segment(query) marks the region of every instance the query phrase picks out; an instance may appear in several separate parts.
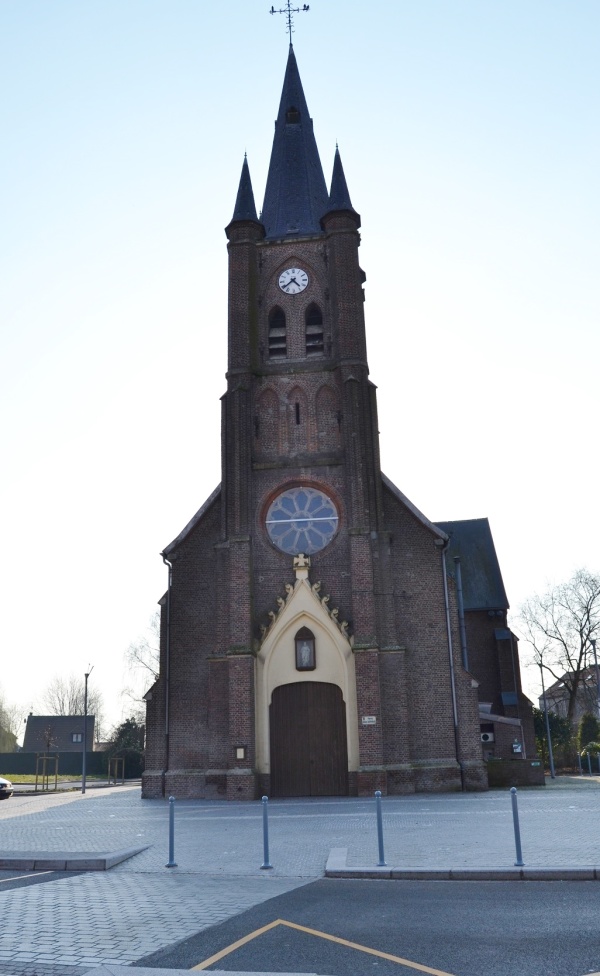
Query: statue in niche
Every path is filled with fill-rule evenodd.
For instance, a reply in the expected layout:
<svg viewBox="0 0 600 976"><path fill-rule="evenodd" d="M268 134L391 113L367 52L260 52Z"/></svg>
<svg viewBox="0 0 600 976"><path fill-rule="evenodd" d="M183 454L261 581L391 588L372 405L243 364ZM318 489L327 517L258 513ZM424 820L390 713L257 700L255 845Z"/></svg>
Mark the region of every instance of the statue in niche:
<svg viewBox="0 0 600 976"><path fill-rule="evenodd" d="M295 646L296 670L303 671L315 670L316 666L315 649L315 640L314 635L308 628L304 627L299 630L295 636Z"/></svg>

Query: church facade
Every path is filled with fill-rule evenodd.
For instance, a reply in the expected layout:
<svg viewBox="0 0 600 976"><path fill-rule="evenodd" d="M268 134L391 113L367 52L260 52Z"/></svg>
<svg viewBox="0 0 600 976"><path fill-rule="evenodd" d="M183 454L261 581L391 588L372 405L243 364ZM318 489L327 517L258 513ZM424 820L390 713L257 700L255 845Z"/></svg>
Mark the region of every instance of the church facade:
<svg viewBox="0 0 600 976"><path fill-rule="evenodd" d="M147 695L147 743L142 795L242 799L270 796L353 795L487 788L486 760L519 747L523 756L534 749L531 715L521 691L516 644L506 625L507 603L487 522L433 524L380 471L376 396L367 365L363 285L366 278L359 264L360 218L352 205L338 150L328 193L294 53L290 46L262 212L257 215L247 161L243 165L233 217L228 226L229 284L227 388L222 400L222 482L162 555L169 569L169 586L162 607L160 677ZM464 581L456 572L464 563Z"/></svg>

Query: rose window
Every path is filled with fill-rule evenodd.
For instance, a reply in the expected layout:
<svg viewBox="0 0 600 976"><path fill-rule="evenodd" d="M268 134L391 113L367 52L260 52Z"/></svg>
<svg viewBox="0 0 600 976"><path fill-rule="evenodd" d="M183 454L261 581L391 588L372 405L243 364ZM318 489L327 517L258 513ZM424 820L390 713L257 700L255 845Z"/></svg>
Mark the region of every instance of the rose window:
<svg viewBox="0 0 600 976"><path fill-rule="evenodd" d="M266 526L269 537L277 548L292 555L303 553L307 555L320 551L332 540L337 531L339 518L336 507L331 499L320 490L306 487L299 487L286 490L277 496L268 509L266 520Z"/></svg>

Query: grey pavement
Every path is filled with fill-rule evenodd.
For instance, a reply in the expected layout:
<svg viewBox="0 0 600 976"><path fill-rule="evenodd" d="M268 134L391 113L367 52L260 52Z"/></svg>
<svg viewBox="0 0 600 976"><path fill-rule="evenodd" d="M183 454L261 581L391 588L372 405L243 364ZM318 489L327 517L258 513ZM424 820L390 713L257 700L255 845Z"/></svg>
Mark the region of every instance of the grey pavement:
<svg viewBox="0 0 600 976"><path fill-rule="evenodd" d="M378 858L374 800L365 799L283 800L270 802L270 859L273 870L262 870L262 804L191 801L176 802L175 860L178 866L168 870L168 804L163 801L142 801L137 785L88 792L13 798L0 804L0 857L36 851L87 855L143 847L143 851L109 870L59 876L27 887L14 887L0 875L0 975L9 976L80 976L94 969L127 966L162 948L322 876L328 862L343 855L345 865L363 875L375 872ZM478 794L452 794L391 797L382 800L386 862L395 870L409 872L513 870L515 855L510 793L506 790ZM595 827L600 806L600 777L570 778L536 789L518 791L524 861L529 869L600 869L600 842Z"/></svg>

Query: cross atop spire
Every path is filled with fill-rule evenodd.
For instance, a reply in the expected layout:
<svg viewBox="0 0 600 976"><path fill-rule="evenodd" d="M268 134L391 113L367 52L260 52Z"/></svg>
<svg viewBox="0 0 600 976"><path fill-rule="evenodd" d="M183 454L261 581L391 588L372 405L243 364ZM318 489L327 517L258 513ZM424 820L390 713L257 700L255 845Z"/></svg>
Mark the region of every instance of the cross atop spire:
<svg viewBox="0 0 600 976"><path fill-rule="evenodd" d="M286 29L289 35L289 39L290 47L292 44L292 34L294 31L293 14L297 12L308 12L310 8L308 4L305 4L301 7L293 8L291 5L291 0L287 0L286 5L284 8L277 9L272 6L269 12L273 14L277 13L286 15Z"/></svg>

